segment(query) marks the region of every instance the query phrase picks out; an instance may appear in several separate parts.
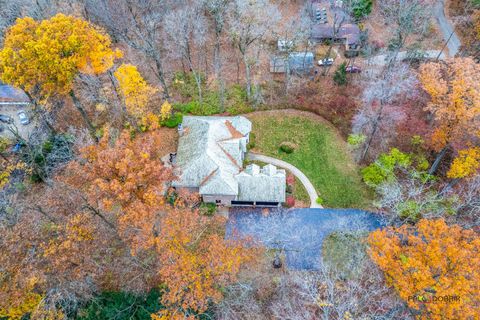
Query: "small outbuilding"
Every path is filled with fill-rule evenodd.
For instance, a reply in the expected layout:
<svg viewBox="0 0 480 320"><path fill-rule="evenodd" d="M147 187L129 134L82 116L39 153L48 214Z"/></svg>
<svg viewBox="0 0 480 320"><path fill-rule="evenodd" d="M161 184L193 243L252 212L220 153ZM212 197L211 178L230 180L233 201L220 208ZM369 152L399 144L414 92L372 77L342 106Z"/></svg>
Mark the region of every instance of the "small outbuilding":
<svg viewBox="0 0 480 320"><path fill-rule="evenodd" d="M307 74L311 73L314 67L314 54L311 52L293 52L286 57L282 56L276 56L271 59L270 66L270 72L275 73L284 73L286 72L300 74Z"/></svg>

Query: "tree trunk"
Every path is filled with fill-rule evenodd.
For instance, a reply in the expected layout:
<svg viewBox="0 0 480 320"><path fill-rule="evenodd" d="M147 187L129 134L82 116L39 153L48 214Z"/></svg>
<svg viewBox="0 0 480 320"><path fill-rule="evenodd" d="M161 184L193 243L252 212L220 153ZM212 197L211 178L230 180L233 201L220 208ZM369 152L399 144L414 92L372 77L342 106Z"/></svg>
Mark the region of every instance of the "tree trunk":
<svg viewBox="0 0 480 320"><path fill-rule="evenodd" d="M208 49L204 46L203 45L201 50L199 50L199 55L198 60L199 58L199 64L202 59L203 56L204 71L205 79L205 83L208 83L209 79L209 68L208 53Z"/></svg>
<svg viewBox="0 0 480 320"><path fill-rule="evenodd" d="M116 82L115 83L115 78L112 71L110 70L109 69L108 74L109 78L111 82L115 96L121 107L120 107L122 112L127 115L127 111L126 106L122 99Z"/></svg>
<svg viewBox="0 0 480 320"><path fill-rule="evenodd" d="M50 123L46 117L45 115L46 111L39 105L37 101L30 93L25 90L23 90L26 94L30 101L34 104L35 108L35 110L39 113L41 118L43 122L47 127L49 131L50 134L56 134L56 130L54 128Z"/></svg>
<svg viewBox="0 0 480 320"><path fill-rule="evenodd" d="M113 230L116 230L115 226L109 221L108 221L106 217L102 215L100 211L87 203L84 207L85 208L89 210L93 215L98 217L109 227Z"/></svg>
<svg viewBox="0 0 480 320"><path fill-rule="evenodd" d="M87 127L92 138L95 142L98 142L98 138L96 137L95 128L89 118L79 99L77 98L73 90L69 92L75 106L80 113Z"/></svg>
<svg viewBox="0 0 480 320"><path fill-rule="evenodd" d="M200 105L203 106L203 99L202 90L201 75L192 69L192 72L194 76L197 85L199 100Z"/></svg>
<svg viewBox="0 0 480 320"><path fill-rule="evenodd" d="M162 62L158 56L155 56L154 59L157 72L156 73L159 80L163 89L165 98L168 99L170 98L168 88L166 84L165 78L164 75Z"/></svg>
<svg viewBox="0 0 480 320"><path fill-rule="evenodd" d="M291 80L290 71L290 67L288 59L288 54L287 57L284 61L285 71L285 96L288 96L290 87L290 78ZM275 64L274 67L275 69Z"/></svg>
<svg viewBox="0 0 480 320"><path fill-rule="evenodd" d="M251 99L251 86L250 67L246 54L242 53L243 60L245 67L246 86L246 88L247 100L250 101Z"/></svg>
<svg viewBox="0 0 480 320"><path fill-rule="evenodd" d="M327 52L324 59L328 59L330 56L331 52L333 48L334 41L332 40L328 50L327 51ZM328 73L331 67L330 65L324 65L323 68L322 76L326 76Z"/></svg>
<svg viewBox="0 0 480 320"><path fill-rule="evenodd" d="M439 195L442 196L447 192L453 188L460 180L459 178L453 178L455 179L451 179L447 185L440 191Z"/></svg>
<svg viewBox="0 0 480 320"><path fill-rule="evenodd" d="M383 103L380 108L374 123L373 126L371 134L366 144L360 160L360 161L364 161L370 147L379 125L383 111Z"/></svg>
<svg viewBox="0 0 480 320"><path fill-rule="evenodd" d="M216 26L215 35L214 58L214 62L215 76L218 82L219 86L219 92L221 111L224 111L225 103L225 87L224 82L222 77L221 68L222 67L221 62L221 57L220 38L221 30L217 27Z"/></svg>
<svg viewBox="0 0 480 320"><path fill-rule="evenodd" d="M406 36L405 37L400 33L398 34L399 44L395 50L393 55L391 59L388 63L386 67L386 69L388 69L392 68L395 64L396 62L401 49L405 46Z"/></svg>
<svg viewBox="0 0 480 320"><path fill-rule="evenodd" d="M30 209L32 209L38 212L44 216L51 222L55 223L57 221L47 213L41 206L37 205L34 207Z"/></svg>
<svg viewBox="0 0 480 320"><path fill-rule="evenodd" d="M439 166L447 151L449 146L447 145L438 153L436 158L430 169L428 173L432 175L436 172Z"/></svg>
<svg viewBox="0 0 480 320"><path fill-rule="evenodd" d="M193 75L197 86L198 95L200 106L203 106L202 85L201 73L195 71L195 67L192 60L190 46L188 43L188 39L187 38L187 43L185 55L186 55L186 60L187 60L189 64L189 68ZM199 58L199 62L200 64L200 60ZM197 68L200 69L200 68L201 67Z"/></svg>

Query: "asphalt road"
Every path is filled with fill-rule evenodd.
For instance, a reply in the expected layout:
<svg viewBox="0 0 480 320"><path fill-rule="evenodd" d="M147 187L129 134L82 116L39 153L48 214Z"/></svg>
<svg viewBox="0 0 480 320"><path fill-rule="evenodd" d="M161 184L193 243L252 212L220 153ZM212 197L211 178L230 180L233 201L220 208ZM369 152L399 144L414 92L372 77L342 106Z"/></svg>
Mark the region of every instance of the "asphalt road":
<svg viewBox="0 0 480 320"><path fill-rule="evenodd" d="M371 57L369 60L369 64L381 66L386 65L389 60L389 54L381 54ZM432 59L436 59L437 57L441 60L447 59L446 58L445 53L440 51L441 50L426 50L425 52L424 50L425 58ZM408 51L400 51L397 55L397 61L401 61L407 58Z"/></svg>
<svg viewBox="0 0 480 320"><path fill-rule="evenodd" d="M448 49L448 57L454 57L459 51L461 46L461 42L458 36L454 31L454 27L450 21L446 18L445 13L445 0L437 0L434 6L433 10L433 14L438 23L443 38L444 44L448 41L447 47ZM426 58L435 59L438 57L441 61L447 58L446 51L445 49L440 55L440 50L426 50L425 52ZM383 54L372 57L368 64L379 65L381 66L387 64L388 55L386 54ZM398 52L397 59L402 60L407 57L407 51Z"/></svg>
<svg viewBox="0 0 480 320"><path fill-rule="evenodd" d="M434 14L437 20L445 42L448 41L448 46L449 56L454 57L458 52L461 46L461 42L458 36L454 31L454 28L450 21L446 18L445 13L445 0L437 0L434 9Z"/></svg>
<svg viewBox="0 0 480 320"><path fill-rule="evenodd" d="M320 209L316 208L294 209L280 209L269 211L269 214L265 214L265 210L252 208L248 209L231 209L227 226L227 238L251 236L268 248L281 249L286 255L286 263L289 268L299 270L308 270L317 269L321 261L321 254L323 239L333 232L338 231L370 231L384 226L378 215L364 211L355 209Z"/></svg>

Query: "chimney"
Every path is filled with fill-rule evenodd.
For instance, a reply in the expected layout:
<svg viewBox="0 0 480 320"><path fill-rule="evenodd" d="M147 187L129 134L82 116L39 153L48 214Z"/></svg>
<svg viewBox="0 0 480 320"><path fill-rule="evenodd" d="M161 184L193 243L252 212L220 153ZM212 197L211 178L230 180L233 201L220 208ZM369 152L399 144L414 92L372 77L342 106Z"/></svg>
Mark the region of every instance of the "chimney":
<svg viewBox="0 0 480 320"><path fill-rule="evenodd" d="M270 164L268 164L262 168L263 173L269 176L274 176L276 174L277 170L278 169L274 166Z"/></svg>
<svg viewBox="0 0 480 320"><path fill-rule="evenodd" d="M178 124L178 129L177 127L178 133L180 137L183 136L184 132L184 130L182 124L183 123Z"/></svg>

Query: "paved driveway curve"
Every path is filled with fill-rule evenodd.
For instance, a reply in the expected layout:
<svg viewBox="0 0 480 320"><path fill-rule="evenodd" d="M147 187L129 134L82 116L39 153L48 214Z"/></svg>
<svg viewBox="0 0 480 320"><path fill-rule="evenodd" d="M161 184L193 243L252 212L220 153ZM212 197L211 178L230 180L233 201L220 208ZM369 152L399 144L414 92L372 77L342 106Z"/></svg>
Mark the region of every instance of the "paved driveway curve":
<svg viewBox="0 0 480 320"><path fill-rule="evenodd" d="M306 175L294 166L282 160L267 156L253 153L248 153L247 158L253 161L259 161L277 166L286 169L296 176L300 180L304 186L310 198L310 208L324 208L316 202L318 195L315 188Z"/></svg>
<svg viewBox="0 0 480 320"><path fill-rule="evenodd" d="M455 32L454 33L454 28L450 21L446 18L445 13L445 0L438 0L434 8L434 14L439 24L445 42L448 41L448 46L449 56L454 57L458 52L461 46L461 42L459 38Z"/></svg>

